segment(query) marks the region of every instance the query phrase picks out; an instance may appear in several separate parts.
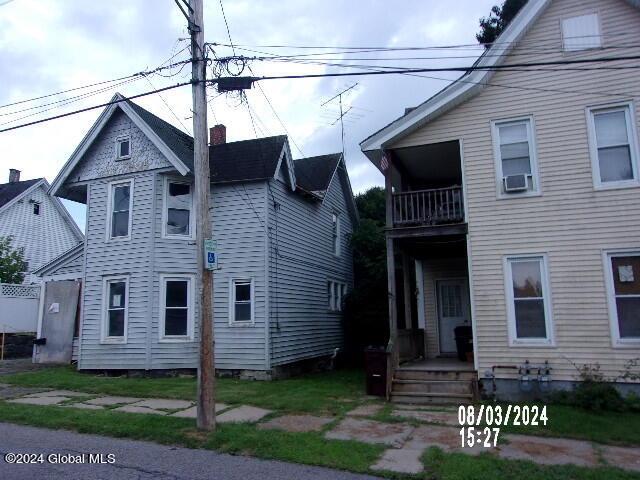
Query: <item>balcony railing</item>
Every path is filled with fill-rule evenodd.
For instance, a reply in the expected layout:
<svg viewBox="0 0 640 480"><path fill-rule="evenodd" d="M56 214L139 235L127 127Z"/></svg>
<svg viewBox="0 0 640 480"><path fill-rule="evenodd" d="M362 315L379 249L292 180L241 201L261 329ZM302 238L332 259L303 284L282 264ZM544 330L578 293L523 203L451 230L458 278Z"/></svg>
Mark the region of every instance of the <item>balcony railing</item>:
<svg viewBox="0 0 640 480"><path fill-rule="evenodd" d="M464 221L464 213L462 187L456 186L445 188L402 192L393 194L393 222L395 227L459 223Z"/></svg>

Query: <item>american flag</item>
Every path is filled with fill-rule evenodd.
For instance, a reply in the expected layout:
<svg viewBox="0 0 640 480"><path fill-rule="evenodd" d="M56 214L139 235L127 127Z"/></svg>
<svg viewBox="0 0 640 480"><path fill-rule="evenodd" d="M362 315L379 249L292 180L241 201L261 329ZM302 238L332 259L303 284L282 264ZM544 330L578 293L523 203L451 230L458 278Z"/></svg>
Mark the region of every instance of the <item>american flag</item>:
<svg viewBox="0 0 640 480"><path fill-rule="evenodd" d="M387 170L389 166L389 162L386 154L384 152L381 160L380 167L382 171L386 171Z"/></svg>

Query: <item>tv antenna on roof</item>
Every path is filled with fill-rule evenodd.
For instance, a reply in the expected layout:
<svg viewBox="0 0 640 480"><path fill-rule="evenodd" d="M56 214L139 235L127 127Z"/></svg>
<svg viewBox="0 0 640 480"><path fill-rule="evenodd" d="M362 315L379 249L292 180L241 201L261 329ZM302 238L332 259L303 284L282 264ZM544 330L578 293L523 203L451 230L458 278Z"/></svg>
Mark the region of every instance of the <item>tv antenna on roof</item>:
<svg viewBox="0 0 640 480"><path fill-rule="evenodd" d="M359 83L355 83L348 87L328 100L321 104L321 108L322 107L337 99L339 106L339 115L331 125L335 125L340 120L341 130L342 152L344 158L345 150L345 142L344 140L345 136L344 131L344 117L353 107L350 106L345 112L343 109L343 104L342 99L343 95L356 87Z"/></svg>

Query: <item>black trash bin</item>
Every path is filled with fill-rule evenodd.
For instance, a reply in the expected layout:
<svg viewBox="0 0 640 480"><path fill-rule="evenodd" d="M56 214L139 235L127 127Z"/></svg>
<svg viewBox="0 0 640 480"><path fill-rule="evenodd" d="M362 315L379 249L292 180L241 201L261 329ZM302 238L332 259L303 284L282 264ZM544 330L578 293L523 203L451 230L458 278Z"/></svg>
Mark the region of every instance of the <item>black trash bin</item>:
<svg viewBox="0 0 640 480"><path fill-rule="evenodd" d="M368 395L381 396L386 396L387 357L387 353L385 347L378 347L370 346L365 349L366 377L366 391Z"/></svg>
<svg viewBox="0 0 640 480"><path fill-rule="evenodd" d="M466 353L473 351L472 328L469 326L459 326L454 329L455 339L457 350L457 356L460 361L466 361L467 359Z"/></svg>

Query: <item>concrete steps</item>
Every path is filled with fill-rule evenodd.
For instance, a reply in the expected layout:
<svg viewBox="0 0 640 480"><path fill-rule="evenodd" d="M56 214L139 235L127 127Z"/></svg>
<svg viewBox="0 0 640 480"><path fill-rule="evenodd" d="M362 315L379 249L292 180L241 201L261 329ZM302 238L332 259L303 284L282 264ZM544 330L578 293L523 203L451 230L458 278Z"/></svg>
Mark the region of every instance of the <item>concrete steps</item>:
<svg viewBox="0 0 640 480"><path fill-rule="evenodd" d="M471 382L467 380L393 380L393 387L391 391L401 393L413 392L422 393L444 393L467 394L472 394L473 392Z"/></svg>

